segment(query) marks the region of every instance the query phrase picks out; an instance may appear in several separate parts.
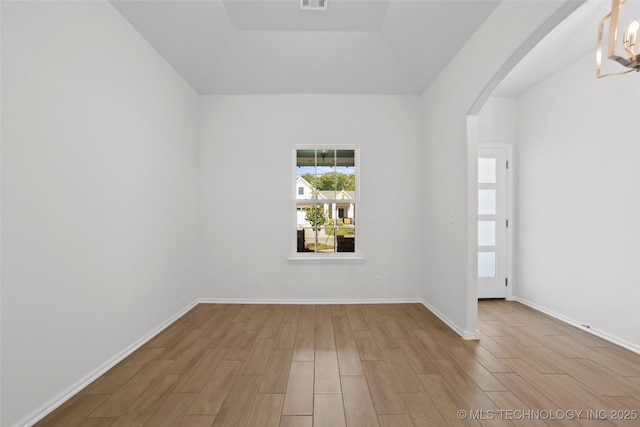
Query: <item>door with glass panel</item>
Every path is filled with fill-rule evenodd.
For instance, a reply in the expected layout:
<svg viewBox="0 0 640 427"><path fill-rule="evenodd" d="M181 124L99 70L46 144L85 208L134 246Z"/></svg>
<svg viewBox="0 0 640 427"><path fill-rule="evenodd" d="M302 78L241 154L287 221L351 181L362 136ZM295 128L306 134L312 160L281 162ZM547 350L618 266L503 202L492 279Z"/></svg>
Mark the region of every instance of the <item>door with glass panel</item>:
<svg viewBox="0 0 640 427"><path fill-rule="evenodd" d="M505 149L478 149L478 294L478 298L506 298L507 278L506 274L507 246L507 154Z"/></svg>

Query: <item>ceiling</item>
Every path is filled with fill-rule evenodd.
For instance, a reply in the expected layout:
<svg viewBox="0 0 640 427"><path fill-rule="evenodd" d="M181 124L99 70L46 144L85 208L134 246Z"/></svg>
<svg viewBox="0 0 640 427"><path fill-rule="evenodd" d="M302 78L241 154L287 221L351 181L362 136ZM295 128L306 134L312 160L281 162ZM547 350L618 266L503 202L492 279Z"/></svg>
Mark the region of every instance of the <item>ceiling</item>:
<svg viewBox="0 0 640 427"><path fill-rule="evenodd" d="M421 94L500 2L492 0L329 0L326 11L302 11L299 0L241 0L157 1L111 0L114 6L186 80L200 94L340 93L355 94Z"/></svg>
<svg viewBox="0 0 640 427"><path fill-rule="evenodd" d="M110 0L116 8L185 79L199 94L244 94L323 93L420 95L497 6L498 0L329 0L326 11L302 11L298 0ZM595 50L598 21L610 8L609 0L589 0L535 47L501 84L495 95L515 96L579 58Z"/></svg>
<svg viewBox="0 0 640 427"><path fill-rule="evenodd" d="M559 71L573 62L589 54L593 54L593 74L595 79L595 55L597 44L599 20L611 10L611 2L607 0L587 0L584 4L562 22L532 49L502 82L493 95L511 97L516 96ZM640 4L640 0L629 0L629 4L633 3Z"/></svg>

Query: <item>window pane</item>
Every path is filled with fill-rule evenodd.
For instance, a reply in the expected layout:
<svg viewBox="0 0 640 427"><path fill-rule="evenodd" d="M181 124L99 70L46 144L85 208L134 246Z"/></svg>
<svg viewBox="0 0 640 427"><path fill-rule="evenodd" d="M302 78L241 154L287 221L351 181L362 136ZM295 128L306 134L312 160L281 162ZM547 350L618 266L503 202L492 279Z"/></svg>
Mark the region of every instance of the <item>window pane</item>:
<svg viewBox="0 0 640 427"><path fill-rule="evenodd" d="M478 221L478 246L496 246L496 221Z"/></svg>
<svg viewBox="0 0 640 427"><path fill-rule="evenodd" d="M497 190L493 189L479 189L478 192L478 214L496 214L496 196Z"/></svg>
<svg viewBox="0 0 640 427"><path fill-rule="evenodd" d="M337 191L337 199L355 199L356 196L355 191L356 186L355 177L355 150L337 150L336 155ZM343 189L345 193L342 193Z"/></svg>
<svg viewBox="0 0 640 427"><path fill-rule="evenodd" d="M302 226L312 226L310 227L319 226L323 226L327 221L327 217L329 205L325 204L308 204L306 205L298 205L298 224Z"/></svg>
<svg viewBox="0 0 640 427"><path fill-rule="evenodd" d="M296 150L296 167L315 167L315 156L316 150L311 149L309 150Z"/></svg>
<svg viewBox="0 0 640 427"><path fill-rule="evenodd" d="M318 195L316 188L316 150L296 150L296 185L297 191L296 198L309 200L313 199L317 199Z"/></svg>
<svg viewBox="0 0 640 427"><path fill-rule="evenodd" d="M317 252L319 248L318 241L319 243L319 238L316 228L307 226L309 227L298 228L297 233L297 252Z"/></svg>
<svg viewBox="0 0 640 427"><path fill-rule="evenodd" d="M326 233L324 233L324 227L327 222L327 210L329 206L326 204L298 204L296 208L297 224L297 252L324 252L326 251L333 252L334 243L332 238L330 242L326 238Z"/></svg>
<svg viewBox="0 0 640 427"><path fill-rule="evenodd" d="M355 252L355 228L352 228L351 231L352 234L338 234L336 238L336 252Z"/></svg>
<svg viewBox="0 0 640 427"><path fill-rule="evenodd" d="M478 158L478 183L496 183L497 170L496 165L496 158Z"/></svg>
<svg viewBox="0 0 640 427"><path fill-rule="evenodd" d="M331 253L335 252L335 237L333 234L327 233L325 226L314 227L309 227L299 228L297 232L297 252L306 252Z"/></svg>
<svg viewBox="0 0 640 427"><path fill-rule="evenodd" d="M308 252L311 250L308 250L306 245L309 240L309 237L310 233L308 233L309 228L298 228L297 231L297 252L299 253L304 252ZM315 238L312 239L315 241Z"/></svg>
<svg viewBox="0 0 640 427"><path fill-rule="evenodd" d="M313 183L314 181L313 177L308 177L302 176L296 178L296 187L297 185L296 199L301 200L311 200L317 197L316 191L315 193ZM311 182L308 181L311 180Z"/></svg>
<svg viewBox="0 0 640 427"><path fill-rule="evenodd" d="M336 176L335 157L336 151L328 149L317 150L316 184L319 191L318 199L335 199L336 185Z"/></svg>
<svg viewBox="0 0 640 427"><path fill-rule="evenodd" d="M329 236L336 236L335 239L336 252L355 252L355 204L351 203L337 203L331 205L330 211L334 211L333 218L328 221L325 227L325 233Z"/></svg>
<svg viewBox="0 0 640 427"><path fill-rule="evenodd" d="M478 277L496 277L496 252L478 252Z"/></svg>

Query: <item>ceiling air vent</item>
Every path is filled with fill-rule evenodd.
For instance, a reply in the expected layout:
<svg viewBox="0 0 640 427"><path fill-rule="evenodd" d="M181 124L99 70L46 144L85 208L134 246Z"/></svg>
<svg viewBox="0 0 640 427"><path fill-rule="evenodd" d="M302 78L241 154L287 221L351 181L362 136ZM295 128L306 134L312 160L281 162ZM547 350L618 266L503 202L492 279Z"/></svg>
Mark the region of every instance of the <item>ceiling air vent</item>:
<svg viewBox="0 0 640 427"><path fill-rule="evenodd" d="M327 1L329 0L300 0L300 4L301 10L326 10L327 8Z"/></svg>

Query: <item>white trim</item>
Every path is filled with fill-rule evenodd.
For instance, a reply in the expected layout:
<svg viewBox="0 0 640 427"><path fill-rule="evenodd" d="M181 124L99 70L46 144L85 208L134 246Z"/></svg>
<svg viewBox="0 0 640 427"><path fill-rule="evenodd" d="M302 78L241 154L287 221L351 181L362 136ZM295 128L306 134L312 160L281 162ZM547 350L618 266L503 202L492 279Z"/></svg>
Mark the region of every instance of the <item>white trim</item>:
<svg viewBox="0 0 640 427"><path fill-rule="evenodd" d="M478 335L477 331L473 332L469 331L463 331L461 337L463 340L472 341L479 341L480 339L479 335Z"/></svg>
<svg viewBox="0 0 640 427"><path fill-rule="evenodd" d="M600 330L585 326L583 323L544 307L520 297L515 297L516 301L536 310L555 318L563 322L582 330L603 339L607 341L636 353L640 354L640 346L612 335Z"/></svg>
<svg viewBox="0 0 640 427"><path fill-rule="evenodd" d="M359 244L360 238L356 241L355 252L335 252L325 256L321 253L301 253L297 252L297 206L306 202L315 203L313 199L297 199L297 150L319 150L323 149L332 150L354 150L355 190L355 198L348 200L348 203L357 206L360 202L360 144L320 144L294 144L292 147L292 177L294 177L292 187L292 213L291 242L291 250L288 260L296 262L299 261L306 261L317 262L318 260L343 261L359 261L364 260ZM345 202L341 199L325 199L317 199L322 200L322 204L328 204Z"/></svg>
<svg viewBox="0 0 640 427"><path fill-rule="evenodd" d="M314 263L324 261L331 262L335 261L342 262L359 262L364 261L364 257L356 255L349 255L345 252L345 256L336 256L335 254L331 254L325 255L321 253L314 254L312 255L300 254L292 255L288 257L288 261L293 262L304 262L309 261Z"/></svg>
<svg viewBox="0 0 640 427"><path fill-rule="evenodd" d="M111 358L95 370L56 396L14 425L15 427L20 426L29 426L35 424L60 406L105 373L132 353L141 347L181 317L198 304L196 300L168 319L126 348Z"/></svg>
<svg viewBox="0 0 640 427"><path fill-rule="evenodd" d="M406 304L423 303L420 298L377 299L327 299L323 300L305 299L250 299L228 298L200 298L197 303L210 304L274 304L289 305L293 304L308 305L346 304Z"/></svg>
<svg viewBox="0 0 640 427"><path fill-rule="evenodd" d="M476 339L474 338L464 338L467 337L475 337L477 332L467 331L462 329L452 321L445 316L436 309L433 306L423 299L420 302L430 311L442 321L450 328L464 339Z"/></svg>
<svg viewBox="0 0 640 427"><path fill-rule="evenodd" d="M464 303L464 312L463 327L469 330L476 330L478 317L478 257L477 253L478 245L478 165L477 154L479 138L478 123L478 115L466 115L466 122L467 152L467 203L466 220L467 236L466 285L466 289ZM464 336L463 331L454 329L459 335Z"/></svg>

